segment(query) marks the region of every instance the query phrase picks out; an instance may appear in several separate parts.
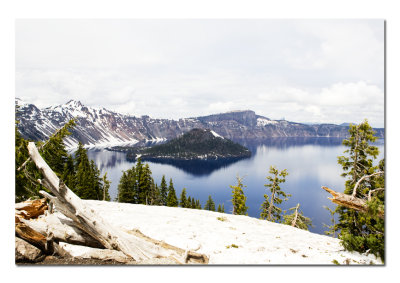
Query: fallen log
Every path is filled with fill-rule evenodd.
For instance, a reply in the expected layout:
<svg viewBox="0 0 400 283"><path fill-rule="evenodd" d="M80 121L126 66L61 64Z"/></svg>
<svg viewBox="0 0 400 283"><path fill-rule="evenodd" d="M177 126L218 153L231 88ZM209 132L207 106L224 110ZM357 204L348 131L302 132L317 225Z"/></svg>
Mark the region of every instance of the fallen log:
<svg viewBox="0 0 400 283"><path fill-rule="evenodd" d="M60 213L56 213L52 214L47 214L36 220L25 220L23 219L20 221L34 230L44 235L53 234L53 240L57 242L64 242L77 245L81 245L96 248L103 248L103 245L98 241L80 229L76 227L73 221L67 218Z"/></svg>
<svg viewBox="0 0 400 283"><path fill-rule="evenodd" d="M368 212L368 208L366 200L361 199L356 197L335 191L327 187L323 186L322 187L322 188L333 196L332 198L327 197L330 200L334 203L340 205L359 211L366 213ZM378 216L382 219L384 219L384 210L380 210Z"/></svg>
<svg viewBox="0 0 400 283"><path fill-rule="evenodd" d="M187 252L183 256L172 249L163 248L145 239L132 235L126 233L117 229L107 222L91 208L88 206L59 179L40 155L34 143L30 142L28 145L28 149L30 157L44 177L44 179L38 181L55 195L54 197L47 194L46 198L53 202L56 208L66 216L72 219L77 227L85 232L98 241L107 249L118 250L137 261L153 258L168 257L173 256L179 258L179 262L186 262ZM208 259L206 256L203 257Z"/></svg>

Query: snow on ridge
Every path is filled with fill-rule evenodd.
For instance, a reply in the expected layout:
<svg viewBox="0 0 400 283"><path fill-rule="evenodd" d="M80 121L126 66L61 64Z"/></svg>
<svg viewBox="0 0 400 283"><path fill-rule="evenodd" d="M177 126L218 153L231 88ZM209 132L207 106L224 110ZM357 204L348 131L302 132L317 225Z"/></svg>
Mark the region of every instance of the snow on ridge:
<svg viewBox="0 0 400 283"><path fill-rule="evenodd" d="M216 137L218 137L224 139L223 137L212 130L211 129L211 133Z"/></svg>
<svg viewBox="0 0 400 283"><path fill-rule="evenodd" d="M89 200L85 200L98 214L118 228L126 230L138 229L146 235L157 240L165 242L183 249L189 249L209 256L209 264L324 264L333 265L335 260L341 264L383 264L381 260L377 259L374 255L345 251L341 245L339 239L313 233L286 225L271 222L247 216L227 214L209 211L174 207L154 206Z"/></svg>
<svg viewBox="0 0 400 283"><path fill-rule="evenodd" d="M263 126L271 124L276 124L279 122L272 120L271 120L264 118L257 118L257 126Z"/></svg>

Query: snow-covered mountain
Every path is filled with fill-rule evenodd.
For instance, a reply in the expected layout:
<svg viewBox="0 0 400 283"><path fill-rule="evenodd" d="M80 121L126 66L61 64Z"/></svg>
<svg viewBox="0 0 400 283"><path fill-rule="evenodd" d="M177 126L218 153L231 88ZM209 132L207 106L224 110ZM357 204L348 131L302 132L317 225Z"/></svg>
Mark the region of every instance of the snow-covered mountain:
<svg viewBox="0 0 400 283"><path fill-rule="evenodd" d="M47 138L71 119L76 118L76 127L71 131L72 135L65 140L66 145L71 148L77 146L78 141L89 147L102 147L118 145L131 145L139 142L158 141L165 141L176 137L194 128L210 129L216 134L235 141L264 139L270 137L344 137L348 136L347 127L331 124L308 125L281 120L273 120L256 114L252 110L237 111L200 117L179 119L180 120L160 119L154 119L147 116L138 117L117 113L104 108L88 107L77 101L71 100L64 104L40 109L34 105L24 102L16 97L15 102L18 107L17 116L20 122L18 128L24 138L32 140L43 140ZM375 129L379 137L384 137L384 129Z"/></svg>

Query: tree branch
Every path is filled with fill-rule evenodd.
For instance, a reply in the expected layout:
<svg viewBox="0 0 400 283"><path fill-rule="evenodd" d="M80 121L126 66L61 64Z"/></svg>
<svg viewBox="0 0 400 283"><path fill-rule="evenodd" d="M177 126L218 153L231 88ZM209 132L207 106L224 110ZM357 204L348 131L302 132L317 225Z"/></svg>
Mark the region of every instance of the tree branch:
<svg viewBox="0 0 400 283"><path fill-rule="evenodd" d="M384 174L384 171L380 171L376 172L370 175L366 175L359 179L356 184L354 188L352 193L352 197L355 198L356 196L357 189L361 182L367 178L369 178L376 175Z"/></svg>

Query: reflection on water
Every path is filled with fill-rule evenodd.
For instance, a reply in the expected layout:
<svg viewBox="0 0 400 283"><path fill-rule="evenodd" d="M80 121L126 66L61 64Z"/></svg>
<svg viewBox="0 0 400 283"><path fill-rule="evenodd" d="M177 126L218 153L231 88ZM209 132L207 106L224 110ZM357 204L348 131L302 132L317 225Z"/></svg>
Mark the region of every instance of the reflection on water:
<svg viewBox="0 0 400 283"><path fill-rule="evenodd" d="M253 142L242 141L241 143L249 148L253 153L251 158L245 159L239 161L216 164L205 162L194 163L185 165L174 162L167 164L148 162L155 182L159 184L163 175L173 179L175 189L178 198L184 186L187 190L187 195L194 197L204 205L209 195L211 195L216 205L224 203L226 213L231 213L232 209L230 185L234 185L236 181L236 175L244 176L244 191L247 198L246 204L249 208L248 212L249 216L258 218L260 214L260 207L264 199L266 178L271 165L275 165L279 170L287 169L289 174L280 188L293 196L280 206L284 210L293 207L299 203L304 215L311 218L315 227L309 230L322 234L325 229L323 223L330 224L330 216L328 211L323 208L324 205L334 209L334 205L327 199L329 195L321 189L322 184L338 191L343 191L345 180L341 175L342 170L337 161L337 156L343 155L345 147L341 145L341 139L333 138L275 138ZM127 161L124 153L101 150L89 150L88 155L100 169L103 175L105 171L111 181L110 194L113 199L117 196L117 187L123 170L131 168L135 163ZM379 161L384 155L384 140L379 140L376 144L380 150Z"/></svg>
<svg viewBox="0 0 400 283"><path fill-rule="evenodd" d="M152 163L161 164L171 165L187 173L197 177L210 175L212 172L229 166L241 160L246 158L228 158L212 160L176 160L170 159L152 158L150 159L144 159L144 160Z"/></svg>

